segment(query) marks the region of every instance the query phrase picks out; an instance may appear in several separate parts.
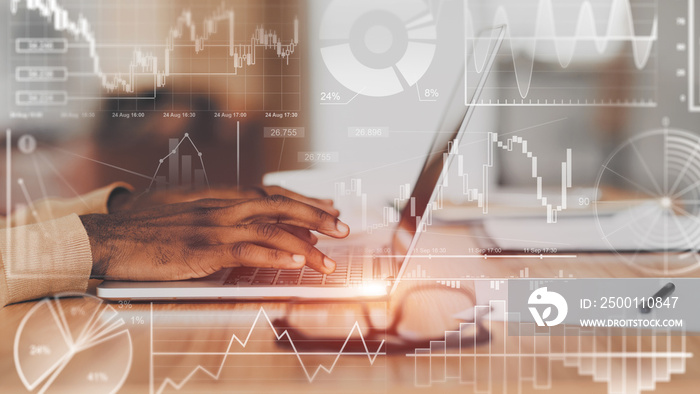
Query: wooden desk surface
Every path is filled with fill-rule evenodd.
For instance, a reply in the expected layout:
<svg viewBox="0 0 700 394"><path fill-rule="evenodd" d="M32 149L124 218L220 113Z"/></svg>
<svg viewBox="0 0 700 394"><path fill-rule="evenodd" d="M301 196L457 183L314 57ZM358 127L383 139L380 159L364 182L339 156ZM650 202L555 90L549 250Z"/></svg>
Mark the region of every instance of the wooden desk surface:
<svg viewBox="0 0 700 394"><path fill-rule="evenodd" d="M95 304L93 299L66 298L50 302L54 310L62 309L66 317L90 304L118 312L113 320L107 314L95 320L95 327L124 319L124 325L117 325L101 338L76 347L73 356L46 387L61 392L81 392L80 387L111 387L129 367L121 392L153 393L166 392L390 392L528 392L608 393L608 374L627 377L613 383L613 391L634 392L637 382L654 383L657 391L667 393L695 392L700 383L700 336L655 337L617 336L536 338L531 336L508 336L503 322L488 322L491 341L475 348L462 347L462 357L449 356L413 357L404 353L371 355L378 349L378 340L367 340L370 355L360 352L338 356L339 348L308 349L301 337L293 337L299 356L280 343L290 343L286 337L275 340L275 332L267 322L291 312L290 322L315 338L314 344L347 337L356 323L367 336L367 318L378 326L384 326L393 307L390 303L372 302L366 311L357 303L323 303L290 306L285 303L237 303L233 302L167 303ZM52 315L50 303L33 301L9 306L0 311L0 377L0 392L15 393L27 392L19 376L13 353L16 335L23 344L33 340L47 345L37 345L33 355L22 354L18 360L25 376L35 376L52 366L34 362L50 353L58 357L68 351L57 327L61 314ZM577 278L628 278L647 277L644 271L621 262L616 255L590 254L566 259L536 260L521 258L452 262L421 261L422 267L445 267L452 264L474 277L499 278L518 277L521 270L528 269L530 277L554 278L562 273ZM439 319L411 316L410 326L435 332L455 329L452 318ZM445 242L466 248L475 245L461 228L442 228L432 234ZM591 352L623 352L640 356L599 358L586 357ZM667 358L643 356L652 350L671 353ZM660 257L648 255L641 258L652 261ZM698 277L700 272L695 271L684 276ZM446 298L440 305L449 305L452 298ZM246 347L231 339L234 334ZM132 353L125 352L130 340ZM25 327L19 326L29 313ZM98 337L102 327L91 334Z"/></svg>

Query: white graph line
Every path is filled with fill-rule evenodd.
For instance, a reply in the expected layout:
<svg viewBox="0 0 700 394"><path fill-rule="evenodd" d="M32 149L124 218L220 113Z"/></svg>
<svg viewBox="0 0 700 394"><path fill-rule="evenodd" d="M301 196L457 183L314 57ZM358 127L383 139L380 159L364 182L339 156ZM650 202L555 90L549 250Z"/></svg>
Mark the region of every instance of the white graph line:
<svg viewBox="0 0 700 394"><path fill-rule="evenodd" d="M5 211L6 219L5 224L6 248L8 248L8 255L13 257L14 253L12 248L11 225L9 218L12 211L12 186L11 182L12 178L12 150L11 146L12 142L12 134L9 128L6 131L6 207L6 213ZM11 258L4 262L8 268L8 272L13 272L13 267L14 259Z"/></svg>
<svg viewBox="0 0 700 394"><path fill-rule="evenodd" d="M455 140L449 143L448 152L443 154L442 173L442 182L437 185L437 198L430 204L425 213L426 218L425 226L432 224L433 211L443 210L443 194L444 188L449 186L449 172L451 159L456 158L458 175L462 182L462 195L470 202L477 202L478 207L482 209L483 214L488 214L490 170L494 167L495 148L510 152L519 152L530 160L532 169L532 177L536 183L536 198L546 210L547 223L558 223L558 213L567 209L568 190L572 187L572 149L566 149L566 161L561 163L561 205L553 205L543 193L543 179L538 170L538 159L528 148L528 141L514 135L501 142L496 133L487 133L487 163L482 166L482 181L481 188L469 188L469 176L465 170L464 155L459 153L460 140ZM367 224L367 194L363 192L361 179L351 179L349 188L345 182L336 182L335 187L335 194L336 200L345 196L353 196L361 198L362 210L362 230L371 233L375 230L388 227L398 223L401 218L399 214L402 204L408 204L410 217L416 217L416 222L420 224L420 214L417 210L415 198L411 197L412 188L410 184L400 185L399 190L399 196L395 198L391 207L384 206L382 212L383 217L382 222L370 225ZM515 149L518 144L520 149Z"/></svg>
<svg viewBox="0 0 700 394"><path fill-rule="evenodd" d="M145 192L150 192L152 188L154 183L156 182L156 178L161 168L165 161L173 155L177 154L180 146L185 140L189 141L191 145L195 150L199 159L207 186L210 187L208 178L204 164L203 159L203 153L199 151L189 135L189 133L185 133L184 137L177 144L166 156L159 160L159 163L152 178L148 188ZM176 182L177 180L170 179L169 182Z"/></svg>
<svg viewBox="0 0 700 394"><path fill-rule="evenodd" d="M81 155L75 153L70 151L59 148L54 146L50 146L51 149L58 152L82 159L102 165L111 168L133 175L150 180L151 178L150 176L139 173L111 164Z"/></svg>
<svg viewBox="0 0 700 394"><path fill-rule="evenodd" d="M573 352L569 353L548 353L547 356L552 358L575 357L600 358L649 358L653 359L658 358L692 358L694 353L686 352ZM491 354L470 354L469 357L509 357L522 358L523 354L503 353L493 353ZM415 357L419 358L426 357L434 357L434 355L428 354L406 354L406 357ZM464 357L464 354L445 354L440 357Z"/></svg>
<svg viewBox="0 0 700 394"><path fill-rule="evenodd" d="M353 96L346 102L337 103L331 102L321 102L320 105L345 105L349 104L364 91L366 90L366 87L363 87L362 89Z"/></svg>
<svg viewBox="0 0 700 394"><path fill-rule="evenodd" d="M113 339L122 335L129 335L128 329L124 329L115 333L113 332L125 325L124 321L120 319L121 320L120 324L115 324L109 327L104 333L100 333L98 338L94 339L92 338L85 340L85 343L79 344L75 346L74 352L81 352L87 349L97 346L102 343L110 341Z"/></svg>
<svg viewBox="0 0 700 394"><path fill-rule="evenodd" d="M483 208L483 213L488 214L488 189L489 171L494 165L494 146L509 152L513 152L516 144L520 145L521 149L521 153L530 159L532 171L532 178L536 180L536 198L547 210L547 223L556 223L558 213L567 209L567 192L572 186L572 149L566 149L566 162L561 162L561 205L555 206L547 201L549 200L543 194L542 184L543 178L539 175L538 168L538 159L532 152L528 150L528 142L520 137L513 136L504 141L499 141L497 133L489 133L488 158L488 163L483 166L483 174L481 191L478 189L470 189L468 182L468 174L464 174L463 155L458 154L458 145L457 140L453 145L452 150L450 154L457 155L459 165L458 166L459 175L463 178L463 191L470 201L477 201L479 207ZM442 170L447 171L447 167Z"/></svg>
<svg viewBox="0 0 700 394"><path fill-rule="evenodd" d="M696 88L698 67L699 65L696 56L698 49L696 46L698 44L697 29L695 25L695 0L688 0L688 48L688 67L687 71L688 79L688 104L689 112L700 112L700 105L696 102L697 98Z"/></svg>
<svg viewBox="0 0 700 394"><path fill-rule="evenodd" d="M38 392L39 394L43 394L52 387L50 386L61 373L69 363L75 355L73 351L67 353L59 360L60 364L57 366L55 368L49 377Z"/></svg>
<svg viewBox="0 0 700 394"><path fill-rule="evenodd" d="M84 343L88 337L97 332L96 328L102 328L113 319L116 315L116 311L112 310L115 314L106 319L104 318L105 313L103 313L109 309L107 308L95 308L91 314L91 316L87 323L78 337L77 342ZM65 315L63 317L65 320Z"/></svg>
<svg viewBox="0 0 700 394"><path fill-rule="evenodd" d="M29 194L28 189L27 189L23 178L18 178L17 182L23 194L28 205L28 209L34 218L35 222L41 222L37 212L33 201ZM42 231L45 237L49 236L48 235L43 227L41 227Z"/></svg>
<svg viewBox="0 0 700 394"><path fill-rule="evenodd" d="M59 32L67 32L75 38L86 42L92 63L92 71L99 79L103 87L110 92L118 90L128 93L135 93L136 76L144 73L153 75L156 89L165 86L172 69L170 57L175 48L175 42L182 39L192 43L197 54L203 51L211 37L218 32L220 23L228 23L228 39L229 55L232 59L236 72L226 75L237 75L237 69L256 64L258 49L276 51L277 56L288 63L290 56L294 53L299 41L299 20L294 18L294 38L284 41L278 33L259 26L246 44L236 44L234 35L235 25L235 14L233 10L226 9L223 5L215 10L213 14L202 21L200 29L194 21L191 11L185 10L178 18L174 27L170 29L164 43L164 53L162 58L152 53L135 48L127 73L110 74L104 71L97 49L99 45L90 23L83 15L78 15L77 20L72 20L68 10L61 6L57 0L25 0L27 10L36 11ZM10 9L13 15L18 12L19 5L24 0L10 0Z"/></svg>
<svg viewBox="0 0 700 394"><path fill-rule="evenodd" d="M412 259L422 259L426 258L430 260L435 259L475 259L479 260L498 259L537 259L541 260L546 259L571 259L579 257L574 254L514 254L506 255L491 254L451 255L441 255L437 254L433 255L431 254L427 255L413 254L411 256ZM401 258L406 257L403 255L359 255L356 257L369 258Z"/></svg>
<svg viewBox="0 0 700 394"><path fill-rule="evenodd" d="M640 36L636 34L633 14L630 0L612 0L607 27L604 32L598 31L594 10L590 1L583 1L580 7L576 24L575 33L571 36L564 36L557 32L555 10L552 0L539 0L537 14L534 24L535 30L533 37L513 37L509 28L507 32L507 40L515 39L529 43L516 48L532 60L526 70L519 70L515 60L519 55L513 45L511 46L516 78L520 95L524 99L529 95L532 81L536 50L540 41L554 42L558 62L562 68L568 68L574 57L578 45L582 42L593 42L599 54L604 54L611 42L628 41L632 43L633 54L635 66L640 70L644 69L649 61L653 44L658 40L658 15L654 17L651 34L647 36ZM468 39L478 37L474 29L476 17L466 3L465 14ZM510 26L508 13L502 5L496 9L492 25L497 26L501 25ZM486 62L477 56L472 56L478 73Z"/></svg>
<svg viewBox="0 0 700 394"><path fill-rule="evenodd" d="M32 162L40 188L42 195L44 200L48 200L49 197L43 177L39 168L38 163L36 156L32 156ZM55 219L51 205L47 205L47 211L49 216L49 220L53 220Z"/></svg>
<svg viewBox="0 0 700 394"><path fill-rule="evenodd" d="M179 391L198 371L201 371L215 380L219 379L223 370L227 357L236 353L231 352L232 346L236 343L245 349L252 335L259 320L263 318L271 328L277 340L285 338L289 340L293 353L284 353L287 355L294 355L300 364L309 382L313 382L321 371L331 374L340 358L342 354L349 355L343 351L355 332L357 332L364 347L366 353L351 353L354 354L366 355L370 364L373 365L381 350L384 345L383 339L375 352L371 352L368 348L360 327L358 322L355 322L340 350L336 354L335 358L329 367L320 365L311 373L302 360L301 355L306 353L302 353L298 351L292 339L286 330L279 334L264 309L260 308L256 316L246 337L242 340L234 334L232 335L220 365L215 373L200 365L196 367L184 378L178 383L169 377L165 379L156 392L160 394L166 389L168 385ZM154 353L160 355L165 355L170 354L167 352ZM153 326L153 319L151 323Z"/></svg>
<svg viewBox="0 0 700 394"><path fill-rule="evenodd" d="M75 196L88 210L90 206L89 206L81 194L76 191L76 190L57 168L54 165L43 153L37 152L39 156L46 164L56 176L58 178L63 182L66 187L68 187Z"/></svg>

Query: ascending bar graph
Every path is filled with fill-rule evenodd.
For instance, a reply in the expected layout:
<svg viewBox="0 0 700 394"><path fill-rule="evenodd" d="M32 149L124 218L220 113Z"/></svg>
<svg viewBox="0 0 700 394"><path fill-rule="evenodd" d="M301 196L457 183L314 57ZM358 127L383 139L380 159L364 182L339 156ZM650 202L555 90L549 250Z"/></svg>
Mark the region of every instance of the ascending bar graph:
<svg viewBox="0 0 700 394"><path fill-rule="evenodd" d="M471 384L475 386L475 391L479 391L480 386L491 384L485 379L476 379L477 375L487 377L484 373L489 371L481 371L481 363L474 362L477 353L478 345L476 337L468 335L477 332L476 322L460 323L460 330L450 331L445 331L444 341L431 341L429 348L416 348L413 354L406 355L414 358L415 374L414 382L416 387L429 387L449 381L456 380L463 384ZM487 313L489 306L475 306L475 316L481 316Z"/></svg>
<svg viewBox="0 0 700 394"><path fill-rule="evenodd" d="M657 330L654 335L638 336L634 329L623 329L622 333L598 332L596 337L589 329L577 327L565 327L565 336L555 336L532 323L508 324L499 317L492 318L488 311L505 311L505 300L495 300L486 305L475 307L475 316L484 316L481 326L488 331L489 344L477 344L472 334L479 329L478 324L471 322L461 323L459 330L445 331L444 339L431 342L429 347L417 349L406 355L414 360L414 383L416 387L428 387L439 388L441 384L456 383L471 387L473 392L482 393L505 392L521 393L529 387L539 390L553 390L553 372L561 368L554 363L561 362L564 367L576 368L579 375L592 377L594 382L607 382L609 393L640 393L647 390L655 390L657 382L668 382L673 374L682 374L686 372L687 360L694 355L686 351L686 337L662 330ZM624 335L629 339L615 348L606 338L612 335ZM521 322L513 313L504 313L508 317Z"/></svg>

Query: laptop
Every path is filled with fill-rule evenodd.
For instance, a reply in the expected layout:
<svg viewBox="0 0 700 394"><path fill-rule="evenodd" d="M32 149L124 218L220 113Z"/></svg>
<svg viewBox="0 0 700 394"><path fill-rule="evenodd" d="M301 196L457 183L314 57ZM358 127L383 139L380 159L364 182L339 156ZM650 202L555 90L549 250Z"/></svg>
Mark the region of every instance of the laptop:
<svg viewBox="0 0 700 394"><path fill-rule="evenodd" d="M97 297L114 300L178 300L223 299L255 300L272 299L352 299L365 298L382 299L395 291L410 261L411 254L427 224L426 219L440 193L450 164L454 155L449 155L453 140L461 140L476 108L475 104L480 96L505 36L505 26L485 29L475 41L475 53L485 54L480 74L476 74L473 92L469 92L466 79L472 75L463 74L461 82L456 84L439 130L451 130L451 132L437 132L408 202L401 211L397 226L393 230L390 245L390 258L376 257L367 243L347 244L350 240L330 242L337 247L324 248L321 241L317 247L336 260L337 265L334 273L325 275L306 267L296 270L282 270L271 268L241 267L226 269L205 278L181 281L151 282L105 281L97 287ZM470 104L466 106L460 94L462 88L471 95Z"/></svg>

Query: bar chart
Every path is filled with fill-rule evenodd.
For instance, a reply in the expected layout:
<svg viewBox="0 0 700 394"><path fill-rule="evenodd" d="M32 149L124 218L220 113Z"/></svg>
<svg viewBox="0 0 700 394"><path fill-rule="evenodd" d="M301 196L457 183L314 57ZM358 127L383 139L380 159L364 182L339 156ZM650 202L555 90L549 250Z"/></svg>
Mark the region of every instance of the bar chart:
<svg viewBox="0 0 700 394"><path fill-rule="evenodd" d="M210 186L204 164L203 153L199 151L187 132L182 139L173 138L169 139L168 143L169 153L160 160L147 191L173 189L199 189ZM181 154L186 150L191 150L194 154Z"/></svg>
<svg viewBox="0 0 700 394"><path fill-rule="evenodd" d="M430 348L419 348L406 356L413 358L415 371L414 384L418 387L438 387L442 384L453 383L472 387L474 392L484 393L501 392L519 393L532 388L536 390L553 390L553 371L559 371L562 363L565 368L575 368L580 376L591 376L594 382L607 382L609 393L640 393L644 390L655 390L657 382L668 382L672 375L685 373L687 359L693 356L686 351L686 336L660 331L651 336L637 336L634 329L618 332L609 331L593 335L592 328L565 327L566 335L555 336L548 332L544 332L533 323L520 323L516 333L508 330L513 327L489 311L505 310L505 301L499 300L475 307L475 316L487 316L480 322L461 323L459 331L446 331L443 340L430 342ZM476 336L468 336L481 328L488 330L489 344L477 347ZM628 339L613 347L609 339L613 336L626 335ZM482 358L487 358L489 362L478 362ZM545 330L562 329L558 327Z"/></svg>

